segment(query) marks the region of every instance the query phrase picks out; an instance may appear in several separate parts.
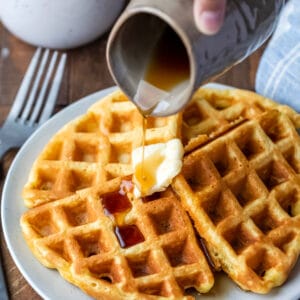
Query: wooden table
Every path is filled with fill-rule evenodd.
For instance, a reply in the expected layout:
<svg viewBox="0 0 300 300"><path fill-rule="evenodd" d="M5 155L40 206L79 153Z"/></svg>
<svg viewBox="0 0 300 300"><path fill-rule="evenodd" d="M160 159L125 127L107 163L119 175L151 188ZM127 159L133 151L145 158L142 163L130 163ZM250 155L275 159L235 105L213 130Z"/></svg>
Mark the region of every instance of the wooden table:
<svg viewBox="0 0 300 300"><path fill-rule="evenodd" d="M56 107L56 112L81 98L94 92L108 87L114 84L107 67L105 57L105 52L107 39L107 35L84 47L68 51L68 59L66 68ZM35 50L35 48L22 42L14 37L0 24L0 125L4 121L9 110L29 62ZM2 234L1 235L1 253L3 261L8 288L11 299L41 299L27 283L15 265L9 253ZM215 81L241 88L254 90L255 76L259 60L263 51L262 47L245 61L234 67ZM9 152L3 162L4 175L1 180L0 191L1 193L5 175L17 150Z"/></svg>

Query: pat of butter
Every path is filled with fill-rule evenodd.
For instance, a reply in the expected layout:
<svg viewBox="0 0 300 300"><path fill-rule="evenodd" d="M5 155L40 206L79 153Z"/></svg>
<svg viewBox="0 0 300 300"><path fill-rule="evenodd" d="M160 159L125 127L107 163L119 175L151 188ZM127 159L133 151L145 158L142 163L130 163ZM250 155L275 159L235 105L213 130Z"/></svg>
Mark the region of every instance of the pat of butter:
<svg viewBox="0 0 300 300"><path fill-rule="evenodd" d="M138 197L150 195L156 192L165 190L170 184L173 178L180 172L182 165L182 160L184 152L182 143L181 143L180 139L173 139L165 143L160 143L148 145L144 147L144 160L142 164L143 156L143 147L136 148L132 153L132 164L134 172L133 182L135 186L134 191L134 195Z"/></svg>

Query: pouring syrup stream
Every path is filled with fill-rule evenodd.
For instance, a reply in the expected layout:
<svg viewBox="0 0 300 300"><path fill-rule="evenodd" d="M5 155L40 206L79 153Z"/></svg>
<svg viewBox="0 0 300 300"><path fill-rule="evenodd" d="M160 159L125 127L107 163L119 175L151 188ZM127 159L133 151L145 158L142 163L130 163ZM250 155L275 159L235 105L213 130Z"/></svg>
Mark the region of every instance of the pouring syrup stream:
<svg viewBox="0 0 300 300"><path fill-rule="evenodd" d="M188 80L190 73L190 67L188 55L185 46L177 34L170 28L166 28L153 50L152 55L146 70L143 80L148 83L147 90L152 88L160 90L165 94L165 92L170 93L174 87L184 81ZM135 174L135 176L142 186L140 187L142 195L155 183L155 177L157 168L163 160L162 155L152 155L145 160L146 133L148 120L153 110L158 108L159 101L149 108L143 109L139 106L139 110L143 117L142 131L142 155L141 162L137 167ZM142 97L147 93L142 93L141 96ZM136 99L138 104L140 99Z"/></svg>

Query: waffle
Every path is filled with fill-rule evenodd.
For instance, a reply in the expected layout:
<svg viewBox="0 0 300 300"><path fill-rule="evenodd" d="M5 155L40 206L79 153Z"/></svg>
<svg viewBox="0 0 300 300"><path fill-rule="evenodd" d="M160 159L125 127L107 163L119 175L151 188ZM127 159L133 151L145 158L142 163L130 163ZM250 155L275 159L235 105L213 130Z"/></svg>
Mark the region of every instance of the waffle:
<svg viewBox="0 0 300 300"><path fill-rule="evenodd" d="M266 293L272 288L280 285L284 282L299 256L300 249L300 139L290 116L277 110L269 109L262 113L258 114L256 118L250 119L187 155L184 160L181 174L177 176L173 182L173 188L179 196L183 205L190 215L200 236L204 239L205 243L217 269L223 269L241 288L258 293Z"/></svg>
<svg viewBox="0 0 300 300"><path fill-rule="evenodd" d="M300 126L300 116L291 109L249 92L238 90L221 91L208 89L200 89L182 113L166 118L149 118L147 123L145 145L169 141L174 138L181 138L185 146L185 157L182 171L167 190L148 197L138 198L133 196L132 181L131 151L142 144L143 119L134 105L119 90L91 106L86 114L69 123L52 138L35 162L23 191L24 202L30 209L21 217L21 225L25 239L35 256L47 267L57 269L64 278L76 285L93 297L101 299L153 299L159 297L174 299L191 297L188 292L191 286L201 293L208 292L214 284L214 278L196 238L187 211L194 222L194 227L203 240L216 270L224 270L243 289L259 293L265 293L284 282L299 255L300 247L300 195L299 175L300 169L300 142L295 128ZM115 196L124 208L118 206L112 214L110 210Z"/></svg>
<svg viewBox="0 0 300 300"><path fill-rule="evenodd" d="M189 299L193 296L184 296L184 290L193 287L200 292L207 292L212 286L214 282L213 276L207 263L205 257L198 244L189 218L171 189L143 199L134 199L130 180L119 177L106 182L97 189L86 189L66 198L50 202L31 209L22 216L21 225L26 240L33 253L43 264L50 268L56 268L64 278L76 285L93 297L99 299L155 299L154 296L171 299Z"/></svg>
<svg viewBox="0 0 300 300"><path fill-rule="evenodd" d="M197 240L188 216L171 190L141 199L134 198L131 181L133 171L131 167L131 151L142 144L143 120L136 108L123 94L117 91L92 106L85 115L69 123L53 137L36 161L33 167L23 193L26 205L31 208L21 217L21 226L25 239L35 256L47 267L57 269L63 277L97 299L152 299L159 296L172 299L185 298L185 290L193 286L198 292L205 293L213 286L214 280L212 273ZM180 115L165 118L148 118L144 145L165 142L180 135Z"/></svg>
<svg viewBox="0 0 300 300"><path fill-rule="evenodd" d="M100 185L107 180L132 174L131 161L131 153L133 149L142 145L143 127L143 118L134 105L120 91L116 91L90 107L87 113L63 127L51 140L39 156L35 162L23 191L23 196L26 206L33 207L55 200L70 196L80 190ZM180 130L180 115L176 115L165 118L148 118L145 134L145 145L164 142L179 136Z"/></svg>
<svg viewBox="0 0 300 300"><path fill-rule="evenodd" d="M190 152L196 148L214 139L244 122L250 119L255 118L266 111L274 109L278 110L288 115L292 121L296 126L300 126L300 116L294 112L291 108L285 105L281 105L250 91L235 89L221 90L206 88L200 88L194 95L192 100L183 111L182 134L182 141L185 147L185 152Z"/></svg>

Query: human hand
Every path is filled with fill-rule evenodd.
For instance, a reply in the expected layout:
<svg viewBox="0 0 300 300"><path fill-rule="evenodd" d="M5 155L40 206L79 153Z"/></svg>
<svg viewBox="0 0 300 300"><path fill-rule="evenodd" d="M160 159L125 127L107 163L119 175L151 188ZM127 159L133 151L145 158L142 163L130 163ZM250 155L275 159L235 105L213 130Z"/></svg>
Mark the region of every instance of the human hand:
<svg viewBox="0 0 300 300"><path fill-rule="evenodd" d="M225 14L226 6L226 0L194 0L194 5L193 9L194 19L197 27L202 33L210 35L217 33L220 29L223 23Z"/></svg>

